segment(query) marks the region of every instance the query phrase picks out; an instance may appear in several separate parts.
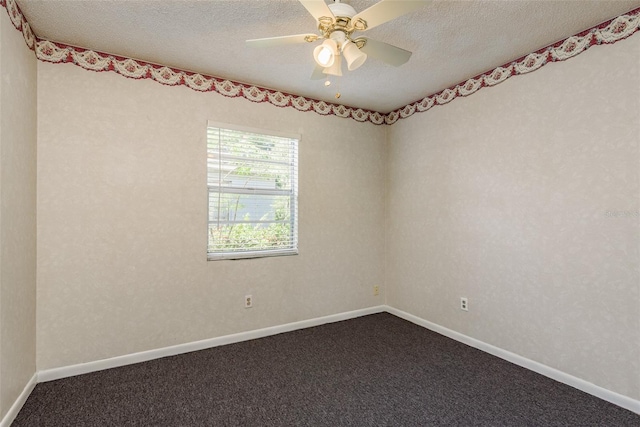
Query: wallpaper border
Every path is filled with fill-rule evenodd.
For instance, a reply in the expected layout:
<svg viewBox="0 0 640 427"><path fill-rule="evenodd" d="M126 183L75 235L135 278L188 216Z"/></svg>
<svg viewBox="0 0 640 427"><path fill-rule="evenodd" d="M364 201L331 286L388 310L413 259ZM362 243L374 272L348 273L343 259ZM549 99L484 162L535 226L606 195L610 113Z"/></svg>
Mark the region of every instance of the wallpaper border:
<svg viewBox="0 0 640 427"><path fill-rule="evenodd" d="M241 97L256 103L267 102L278 107L291 107L301 111L312 111L321 115L333 115L343 118L351 118L360 122L370 122L377 125L385 124L385 115L379 112L327 102L253 85L187 71L174 68L60 43L38 38L31 29L15 0L0 0L0 5L5 7L14 26L22 32L28 47L35 52L37 59L44 62L59 63L72 63L87 70L99 72L115 72L125 77L135 79L149 79L168 86L184 85L193 90L201 92L216 92L227 97Z"/></svg>
<svg viewBox="0 0 640 427"><path fill-rule="evenodd" d="M198 92L215 92L227 97L241 97L256 103L267 102L281 108L289 107L301 111L312 111L321 115L332 115L343 118L350 118L360 122L370 122L377 125L389 125L420 112L428 111L434 106L447 104L456 98L469 96L482 88L495 86L513 76L527 74L549 63L563 61L576 56L594 45L613 44L630 36L640 30L640 7L515 60L385 114L380 112L330 103L253 85L187 71L46 40L36 37L15 0L0 0L0 5L6 9L11 21L17 30L21 31L28 47L34 51L38 60L53 63L71 63L87 70L99 72L115 72L125 77L135 79L149 79L168 86L183 85Z"/></svg>
<svg viewBox="0 0 640 427"><path fill-rule="evenodd" d="M631 11L536 51L509 63L505 64L434 94L395 110L385 115L385 124L392 124L402 118L407 118L418 112L424 112L436 105L444 105L459 97L466 97L485 87L491 87L503 82L513 76L527 74L540 68L548 63L564 61L578 55L594 45L613 44L630 36L640 30L640 7Z"/></svg>

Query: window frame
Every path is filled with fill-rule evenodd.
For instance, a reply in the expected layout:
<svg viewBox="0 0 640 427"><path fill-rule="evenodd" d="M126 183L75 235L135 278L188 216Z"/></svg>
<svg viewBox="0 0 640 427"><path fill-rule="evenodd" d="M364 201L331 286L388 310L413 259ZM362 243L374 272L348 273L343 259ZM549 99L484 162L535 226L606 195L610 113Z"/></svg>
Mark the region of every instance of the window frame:
<svg viewBox="0 0 640 427"><path fill-rule="evenodd" d="M209 120L207 123L207 134L210 128L217 128L223 130L229 130L283 138L292 139L296 141L294 156L291 166L291 190L289 191L291 203L291 235L292 247L284 249L266 249L231 252L209 252L209 244L207 243L207 261L250 259L281 256L299 255L298 242L298 225L299 221L298 208L298 170L299 148L301 138L301 134L292 132L276 131L269 129L256 128L233 124L213 121ZM208 179L209 175L207 171L207 242L209 242L209 232L211 223L210 218L210 204L209 199L211 194L220 194L219 186L210 185ZM266 189L252 189L248 194L267 195L272 194L274 190ZM208 168L209 150L208 146L209 140L208 135L206 135L207 151L207 166Z"/></svg>

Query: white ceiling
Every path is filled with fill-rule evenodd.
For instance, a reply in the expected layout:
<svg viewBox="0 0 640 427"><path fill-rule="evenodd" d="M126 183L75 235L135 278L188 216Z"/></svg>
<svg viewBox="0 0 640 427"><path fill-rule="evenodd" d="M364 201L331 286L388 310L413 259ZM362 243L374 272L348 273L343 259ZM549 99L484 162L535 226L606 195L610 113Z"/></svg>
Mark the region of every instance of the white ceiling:
<svg viewBox="0 0 640 427"><path fill-rule="evenodd" d="M367 31L367 36L414 52L409 62L397 68L370 58L357 70L350 72L343 66L344 75L327 88L322 80L309 80L315 64L311 54L316 43L258 49L246 47L244 41L248 39L315 32L315 20L297 0L233 0L189 1L147 0L143 1L51 0L17 0L20 8L38 37L71 45L247 83L330 102L337 102L334 96L338 86L342 96L338 103L385 113L420 99L624 13L640 6L640 0L475 0L461 1L445 0L425 1L424 8ZM346 0L359 12L374 4L376 0Z"/></svg>

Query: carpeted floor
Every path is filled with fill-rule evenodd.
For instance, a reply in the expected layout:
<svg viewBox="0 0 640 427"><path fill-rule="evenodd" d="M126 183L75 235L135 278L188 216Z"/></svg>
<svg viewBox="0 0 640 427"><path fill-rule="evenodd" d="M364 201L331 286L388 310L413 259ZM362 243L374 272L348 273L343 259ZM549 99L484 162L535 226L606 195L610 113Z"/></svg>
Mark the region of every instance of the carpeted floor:
<svg viewBox="0 0 640 427"><path fill-rule="evenodd" d="M640 426L640 416L587 394L447 338L386 313L382 313L274 336L45 383L37 385L12 426L392 426Z"/></svg>

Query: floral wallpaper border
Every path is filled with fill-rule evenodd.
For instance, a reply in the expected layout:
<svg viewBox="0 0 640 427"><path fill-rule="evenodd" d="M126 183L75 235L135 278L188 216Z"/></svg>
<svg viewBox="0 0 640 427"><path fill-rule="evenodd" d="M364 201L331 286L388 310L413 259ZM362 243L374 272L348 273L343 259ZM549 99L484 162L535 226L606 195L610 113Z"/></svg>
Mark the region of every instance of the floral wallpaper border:
<svg viewBox="0 0 640 427"><path fill-rule="evenodd" d="M513 76L526 74L536 70L549 63L563 61L576 56L594 45L612 44L630 36L638 31L640 26L640 7L604 23L541 49L512 62L498 67L488 72L469 79L454 86L393 111L385 115L385 124L392 124L401 118L407 118L418 112L424 112L436 105L443 105L458 97L468 96L476 92L481 88L495 86Z"/></svg>
<svg viewBox="0 0 640 427"><path fill-rule="evenodd" d="M321 115L333 115L344 118L351 118L357 121L391 125L399 120L430 109L434 106L447 104L457 97L469 96L482 88L494 86L513 76L530 73L549 63L561 61L574 57L594 45L611 44L630 36L640 30L640 7L606 22L487 72L386 114L322 101L219 78L181 70L40 39L35 36L15 0L0 0L0 5L5 8L15 28L21 31L28 47L34 51L39 60L54 63L72 63L87 70L102 72L111 71L132 79L152 79L159 83L171 86L183 85L200 92L215 92L228 97L242 97L256 103L267 102L278 107L290 107L302 111L312 111Z"/></svg>

